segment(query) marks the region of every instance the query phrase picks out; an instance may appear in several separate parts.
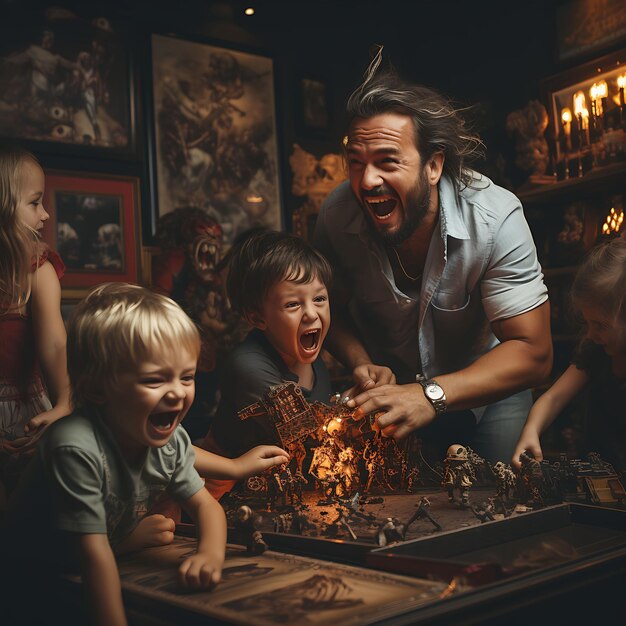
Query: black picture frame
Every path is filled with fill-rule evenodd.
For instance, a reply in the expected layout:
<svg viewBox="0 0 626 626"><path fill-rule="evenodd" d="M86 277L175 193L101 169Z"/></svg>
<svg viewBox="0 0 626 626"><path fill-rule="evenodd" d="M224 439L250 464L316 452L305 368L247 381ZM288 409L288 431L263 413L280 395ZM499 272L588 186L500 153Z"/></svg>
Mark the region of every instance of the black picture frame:
<svg viewBox="0 0 626 626"><path fill-rule="evenodd" d="M295 119L296 133L303 138L312 138L329 139L333 126L333 119L331 103L332 99L331 89L328 81L318 75L307 73L299 73L295 79L296 86L295 111Z"/></svg>
<svg viewBox="0 0 626 626"><path fill-rule="evenodd" d="M30 11L5 22L0 30L4 32L10 29L12 36L0 38L0 137L6 140L18 142L36 153L81 159L133 159L137 154L135 63L125 24L102 17L80 15L64 9L50 7L35 15Z"/></svg>
<svg viewBox="0 0 626 626"><path fill-rule="evenodd" d="M239 234L257 225L280 230L283 226L283 204L280 168L279 134L273 57L259 51L236 47L230 43L180 35L152 33L150 37L150 66L146 121L148 133L152 211L151 235L155 232L158 218L180 207L193 206L204 210L218 221L224 233L224 241L227 248Z"/></svg>
<svg viewBox="0 0 626 626"><path fill-rule="evenodd" d="M626 15L623 0L568 0L560 3L556 10L556 51L557 61L565 63L605 52L615 45L626 40Z"/></svg>

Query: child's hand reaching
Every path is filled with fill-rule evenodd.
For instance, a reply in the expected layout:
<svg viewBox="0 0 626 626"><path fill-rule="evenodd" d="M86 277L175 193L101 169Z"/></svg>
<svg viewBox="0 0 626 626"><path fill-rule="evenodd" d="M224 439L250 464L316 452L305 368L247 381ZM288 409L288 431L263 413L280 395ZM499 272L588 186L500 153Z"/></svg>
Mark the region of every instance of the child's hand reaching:
<svg viewBox="0 0 626 626"><path fill-rule="evenodd" d="M32 418L24 427L25 433L30 434L37 432L37 431L42 432L48 426L62 417L69 412L69 408L67 411L59 411L58 406L43 412Z"/></svg>
<svg viewBox="0 0 626 626"><path fill-rule="evenodd" d="M245 478L259 474L265 470L289 462L289 454L280 447L267 445L261 445L253 448L244 454L234 460L237 466L237 473L240 479Z"/></svg>
<svg viewBox="0 0 626 626"><path fill-rule="evenodd" d="M518 472L521 468L521 463L519 459L521 453L525 451L531 456L532 456L538 461L543 461L543 456L540 443L539 434L536 429L527 425L522 431L514 452L511 463L514 469Z"/></svg>
<svg viewBox="0 0 626 626"><path fill-rule="evenodd" d="M178 572L180 585L188 589L212 589L220 582L224 559L224 551L211 553L198 552L185 560L179 568Z"/></svg>

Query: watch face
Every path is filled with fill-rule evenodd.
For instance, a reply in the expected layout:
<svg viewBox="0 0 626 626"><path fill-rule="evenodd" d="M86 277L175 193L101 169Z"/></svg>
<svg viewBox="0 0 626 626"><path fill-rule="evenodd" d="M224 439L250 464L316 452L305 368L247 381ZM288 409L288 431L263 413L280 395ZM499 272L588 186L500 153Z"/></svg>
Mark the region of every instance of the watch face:
<svg viewBox="0 0 626 626"><path fill-rule="evenodd" d="M435 384L429 384L425 389L427 396L433 400L437 400L443 398L444 393L442 388Z"/></svg>

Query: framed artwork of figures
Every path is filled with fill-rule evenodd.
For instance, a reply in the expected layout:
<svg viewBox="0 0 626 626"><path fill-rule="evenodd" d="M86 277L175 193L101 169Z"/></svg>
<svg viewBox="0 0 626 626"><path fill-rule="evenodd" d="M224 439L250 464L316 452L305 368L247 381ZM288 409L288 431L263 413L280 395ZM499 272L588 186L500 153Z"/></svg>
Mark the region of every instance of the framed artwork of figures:
<svg viewBox="0 0 626 626"><path fill-rule="evenodd" d="M130 55L119 25L104 17L86 17L58 7L52 7L39 14L31 12L21 17L17 14L0 26L0 34L10 29L9 36L0 36L0 136L24 142L37 152L43 150L75 156L126 157L134 150L134 118Z"/></svg>
<svg viewBox="0 0 626 626"><path fill-rule="evenodd" d="M50 210L50 219L44 227L44 240L60 254L66 266L66 272L61 281L64 299L84 296L91 287L101 283L118 281L138 282L140 275L138 221L139 209L138 178L71 172L48 171L46 175L46 187L44 205Z"/></svg>
<svg viewBox="0 0 626 626"><path fill-rule="evenodd" d="M278 229L282 226L274 91L273 64L270 58L204 43L157 35L152 35L152 61L154 148L153 182L154 210L156 218L180 207L196 207L205 211L220 223L227 246L241 232L258 225Z"/></svg>

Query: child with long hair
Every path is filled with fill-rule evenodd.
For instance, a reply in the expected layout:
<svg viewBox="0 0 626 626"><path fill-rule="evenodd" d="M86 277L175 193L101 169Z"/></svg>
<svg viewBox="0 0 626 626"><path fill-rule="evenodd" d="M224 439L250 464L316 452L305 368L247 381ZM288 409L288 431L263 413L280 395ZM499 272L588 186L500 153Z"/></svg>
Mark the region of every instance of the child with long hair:
<svg viewBox="0 0 626 626"><path fill-rule="evenodd" d="M526 450L538 460L543 460L540 435L583 388L588 388L589 398L587 413L587 450L597 452L619 470L626 470L626 240L619 238L598 246L591 251L578 270L571 289L571 303L585 322L586 332L574 355L573 362L558 380L537 401L530 412L511 461L516 468L520 467L519 455Z"/></svg>
<svg viewBox="0 0 626 626"><path fill-rule="evenodd" d="M5 479L9 481L17 463L17 457L32 449L45 427L70 412L69 385L66 363L66 334L60 308L61 290L59 280L65 269L59 256L41 241L41 231L49 215L43 205L45 179L43 171L36 158L27 151L0 145L0 425L0 493Z"/></svg>

